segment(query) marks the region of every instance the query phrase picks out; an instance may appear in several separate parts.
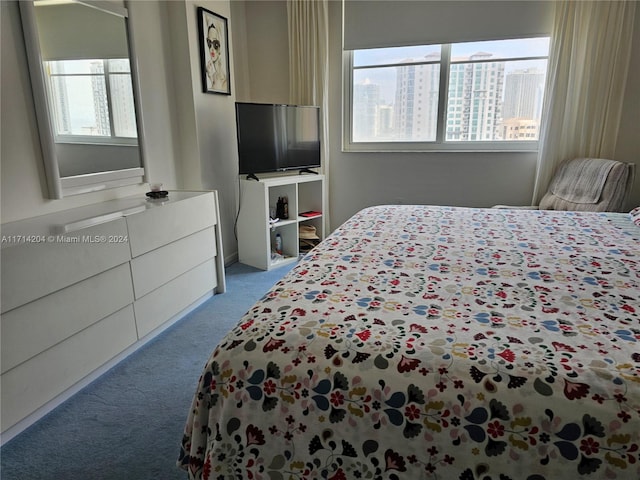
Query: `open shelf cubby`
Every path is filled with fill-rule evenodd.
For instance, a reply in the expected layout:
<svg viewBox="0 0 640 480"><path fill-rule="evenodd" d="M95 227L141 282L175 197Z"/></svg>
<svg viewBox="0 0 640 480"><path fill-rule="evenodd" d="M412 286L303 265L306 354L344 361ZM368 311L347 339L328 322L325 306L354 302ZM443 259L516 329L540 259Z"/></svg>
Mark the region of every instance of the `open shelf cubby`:
<svg viewBox="0 0 640 480"><path fill-rule="evenodd" d="M324 201L324 175L287 175L289 176L269 177L260 180L240 179L240 209L237 226L239 262L266 270L296 261L300 255L299 242L299 228L300 224L313 225L316 229L316 233L321 240L325 237L322 216ZM274 223L270 222L270 217L275 214L278 198L286 198L288 206L288 218L280 218ZM275 248L275 237L279 233L282 239L282 255L272 255ZM310 217L299 214L313 212Z"/></svg>

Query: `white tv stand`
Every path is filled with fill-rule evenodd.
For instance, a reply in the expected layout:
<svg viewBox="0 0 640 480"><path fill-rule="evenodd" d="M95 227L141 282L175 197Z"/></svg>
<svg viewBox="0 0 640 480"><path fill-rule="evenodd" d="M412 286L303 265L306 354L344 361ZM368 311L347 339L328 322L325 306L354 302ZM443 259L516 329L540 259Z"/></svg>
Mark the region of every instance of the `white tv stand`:
<svg viewBox="0 0 640 480"><path fill-rule="evenodd" d="M324 203L324 174L312 175L294 175L262 178L258 181L244 179L240 179L240 208L237 225L239 262L264 270L267 270L297 261L300 253L298 232L299 224L309 224L315 226L318 237L324 239L324 231L322 214L309 218L300 216L300 213L311 211L322 212ZM269 221L270 209L275 209L278 197L288 197L289 219L280 219L272 225ZM283 256L272 259L272 251L275 247L275 237L278 232L282 236Z"/></svg>

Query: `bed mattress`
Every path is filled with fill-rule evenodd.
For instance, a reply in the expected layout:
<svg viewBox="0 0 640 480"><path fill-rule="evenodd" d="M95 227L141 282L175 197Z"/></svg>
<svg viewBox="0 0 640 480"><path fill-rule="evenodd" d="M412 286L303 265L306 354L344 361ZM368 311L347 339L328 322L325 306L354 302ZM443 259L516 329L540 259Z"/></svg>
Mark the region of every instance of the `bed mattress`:
<svg viewBox="0 0 640 480"><path fill-rule="evenodd" d="M421 206L378 206L360 211L309 253L285 278L275 285L222 340L205 365L188 417L179 462L192 478L215 479L519 479L602 478L638 480L640 474L640 228L625 214L503 210Z"/></svg>

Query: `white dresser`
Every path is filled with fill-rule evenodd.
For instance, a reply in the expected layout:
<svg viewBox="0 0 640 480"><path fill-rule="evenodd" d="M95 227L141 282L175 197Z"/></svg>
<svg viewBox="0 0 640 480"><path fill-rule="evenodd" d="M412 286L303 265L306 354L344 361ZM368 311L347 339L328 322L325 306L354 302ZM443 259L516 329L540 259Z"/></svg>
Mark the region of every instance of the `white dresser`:
<svg viewBox="0 0 640 480"><path fill-rule="evenodd" d="M216 192L170 192L168 199L150 200L143 196L129 197L2 225L1 276L1 416L3 437L14 435L78 390L215 293L225 291L224 268Z"/></svg>

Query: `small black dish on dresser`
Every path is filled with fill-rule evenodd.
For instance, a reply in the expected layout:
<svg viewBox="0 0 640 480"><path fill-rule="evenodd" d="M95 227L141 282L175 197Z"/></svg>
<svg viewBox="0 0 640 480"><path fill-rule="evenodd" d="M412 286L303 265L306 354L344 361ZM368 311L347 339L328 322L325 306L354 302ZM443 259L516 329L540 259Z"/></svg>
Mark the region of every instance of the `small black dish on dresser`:
<svg viewBox="0 0 640 480"><path fill-rule="evenodd" d="M152 199L159 199L168 197L168 191L164 190L160 190L158 191L151 191L146 193L146 196Z"/></svg>

